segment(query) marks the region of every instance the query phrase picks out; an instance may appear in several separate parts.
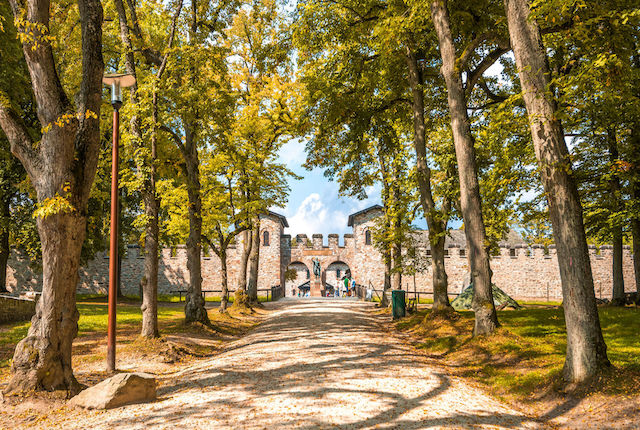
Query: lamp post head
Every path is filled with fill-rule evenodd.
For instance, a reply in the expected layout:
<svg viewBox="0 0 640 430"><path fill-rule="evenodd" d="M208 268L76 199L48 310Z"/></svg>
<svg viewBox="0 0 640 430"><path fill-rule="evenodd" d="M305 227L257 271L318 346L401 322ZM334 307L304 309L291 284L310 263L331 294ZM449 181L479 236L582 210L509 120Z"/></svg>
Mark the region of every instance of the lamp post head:
<svg viewBox="0 0 640 430"><path fill-rule="evenodd" d="M121 89L134 85L136 81L135 77L131 74L105 74L103 78L103 84L111 86L111 103L115 110L120 108L122 104L122 93Z"/></svg>

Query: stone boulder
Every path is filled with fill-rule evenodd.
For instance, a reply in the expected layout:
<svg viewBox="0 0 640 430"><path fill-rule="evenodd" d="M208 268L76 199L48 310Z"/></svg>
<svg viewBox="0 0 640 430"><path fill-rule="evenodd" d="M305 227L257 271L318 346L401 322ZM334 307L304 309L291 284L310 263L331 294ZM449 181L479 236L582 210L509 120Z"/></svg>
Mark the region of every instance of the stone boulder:
<svg viewBox="0 0 640 430"><path fill-rule="evenodd" d="M154 377L150 375L142 373L120 373L101 382L96 385L86 389L74 397L69 401L69 405L92 409L108 409L130 404L141 403L152 401L156 399L156 381Z"/></svg>

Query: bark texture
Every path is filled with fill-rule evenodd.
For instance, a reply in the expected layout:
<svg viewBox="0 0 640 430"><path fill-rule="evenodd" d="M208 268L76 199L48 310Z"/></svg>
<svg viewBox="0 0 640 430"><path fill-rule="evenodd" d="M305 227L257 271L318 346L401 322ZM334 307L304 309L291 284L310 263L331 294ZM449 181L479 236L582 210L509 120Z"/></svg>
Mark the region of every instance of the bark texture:
<svg viewBox="0 0 640 430"><path fill-rule="evenodd" d="M640 123L637 122L632 129L632 148L636 150L633 152L634 156L631 160L633 166L633 179L631 182L631 192L632 198L635 203L637 209L640 204ZM633 260L634 272L637 296L636 297L636 303L640 305L640 210L636 210L631 217L632 245ZM638 56L637 62L640 67L640 56Z"/></svg>
<svg viewBox="0 0 640 430"><path fill-rule="evenodd" d="M636 285L636 291L637 293L636 302L640 304L640 221L635 218L632 222L632 248L633 256L634 274ZM640 200L640 195L638 197Z"/></svg>
<svg viewBox="0 0 640 430"><path fill-rule="evenodd" d="M12 367L12 376L4 392L37 389L65 389L73 394L79 387L71 368L71 346L77 331L78 312L75 305L75 297L81 248L86 230L86 209L90 188L96 173L99 143L99 123L102 89L103 62L102 57L102 7L99 0L77 0L82 40L82 81L75 99L75 112L58 78L52 47L38 30L22 44L30 75L37 107L39 123L44 126L51 125L37 145L32 142L22 120L9 107L0 105L0 124L11 145L11 150L23 164L36 191L38 202L42 205L54 198L64 198L66 208L37 218L37 225L41 240L43 269L42 295L39 301L27 335L16 347ZM30 0L26 5L26 20L48 29L50 14L49 0ZM9 3L16 18L22 15L22 5L14 0ZM65 114L69 120L60 126L54 122ZM38 45L32 45L33 36L38 40ZM18 28L23 32L29 32L24 28Z"/></svg>
<svg viewBox="0 0 640 430"><path fill-rule="evenodd" d="M187 251L187 266L189 273L189 284L186 295L185 312L185 319L187 323L198 322L209 325L210 323L202 294L202 278L201 259L202 237L202 208L199 160L194 133L190 128L186 127L185 145L181 148L185 164L189 205L189 233L186 245Z"/></svg>
<svg viewBox="0 0 640 430"><path fill-rule="evenodd" d="M385 264L385 270L384 279L383 292L381 298L381 302L380 306L384 308L388 307L390 304L387 293L391 288L391 279L392 257L390 251L386 251L383 257Z"/></svg>
<svg viewBox="0 0 640 430"><path fill-rule="evenodd" d="M429 241L432 253L432 277L434 300L432 308L434 312L453 310L448 300L448 279L444 262L444 251L446 228L450 206L450 199L444 198L442 210L438 210L435 203L431 187L431 172L427 162L426 139L424 109L424 101L423 80L415 53L407 47L406 57L409 73L409 82L412 92L412 103L414 130L414 147L416 154L417 183L420 195L420 202L424 213L428 228Z"/></svg>
<svg viewBox="0 0 640 430"><path fill-rule="evenodd" d="M222 249L219 255L221 266L221 280L222 286L221 301L219 309L221 313L225 312L228 306L228 277L227 258L226 249Z"/></svg>
<svg viewBox="0 0 640 430"><path fill-rule="evenodd" d="M603 339L596 304L594 287L582 215L582 210L576 185L571 172L571 163L561 124L556 114L557 108L554 98L549 92L550 72L539 28L529 17L530 12L527 0L504 0L511 41L520 77L534 145L544 187L547 197L554 238L556 244L563 292L563 303L567 332L567 350L563 373L566 381L576 383L584 381L597 374L601 369L610 365L606 352L606 346Z"/></svg>
<svg viewBox="0 0 640 430"><path fill-rule="evenodd" d="M612 242L613 247L612 270L613 277L612 300L612 305L625 306L625 295L623 271L623 232L622 225L618 224L612 227ZM623 208L620 179L617 174L613 174L609 182L610 188L610 208L612 212L621 212ZM616 134L614 128L607 131L608 137L608 148L610 163L615 163L619 157Z"/></svg>
<svg viewBox="0 0 640 430"><path fill-rule="evenodd" d="M143 201L145 205L145 215L147 222L145 227L144 266L144 272L141 284L141 293L142 303L141 307L142 319L141 336L151 338L159 336L157 317L158 250L158 204L155 194L155 167L153 163L155 153L151 158L151 170L149 178L145 178L143 187L141 191ZM125 9L122 0L115 0L115 4L118 15L121 41L125 49L125 68L128 73L136 77L136 66ZM130 122L130 132L136 141L137 146L144 147L140 119L137 115L133 115ZM139 103L137 92L137 81L131 88L131 102L135 104ZM138 165L139 171L145 171L144 166Z"/></svg>
<svg viewBox="0 0 640 430"><path fill-rule="evenodd" d="M632 232L632 249L633 257L634 275L635 279L637 296L636 299L636 303L640 304L640 218L634 218L631 220ZM634 191L633 195L635 200L640 202L640 181L637 181L634 185Z"/></svg>
<svg viewBox="0 0 640 430"><path fill-rule="evenodd" d="M249 258L249 267L247 292L249 301L251 303L258 303L258 297L257 293L258 285L259 255L261 242L260 237L260 221L258 217L252 221L254 227L251 234L252 243Z"/></svg>
<svg viewBox="0 0 640 430"><path fill-rule="evenodd" d="M242 233L243 252L241 256L235 293L234 305L241 306L245 306L248 304L247 285L247 270L249 257L252 247L252 230L247 230Z"/></svg>
<svg viewBox="0 0 640 430"><path fill-rule="evenodd" d="M492 333L499 325L491 288L491 272L481 205L474 144L467 112L466 98L460 72L456 65L456 51L450 27L450 22L446 0L434 0L431 4L431 15L438 38L442 63L442 72L447 88L449 109L451 118L453 137L458 167L461 197L460 198L461 208L465 229L465 234L469 250L470 269L474 287L474 295L472 305L475 315L474 336Z"/></svg>
<svg viewBox="0 0 640 430"><path fill-rule="evenodd" d="M16 345L12 366L12 378L6 391L10 392L34 389L54 390L63 389L73 393L79 391L80 387L73 374L71 357L72 343L78 331L77 323L79 316L75 302L75 297L81 248L84 239L85 218L71 215L54 215L44 219L40 218L37 223L42 245L43 269L43 291L36 307L36 313L30 322L32 323L26 338Z"/></svg>
<svg viewBox="0 0 640 430"><path fill-rule="evenodd" d="M7 279L7 266L10 253L9 234L9 230L10 208L8 199L3 199L0 203L0 278L0 292L7 292L6 277Z"/></svg>
<svg viewBox="0 0 640 430"><path fill-rule="evenodd" d="M391 228L393 233L392 256L393 268L391 276L391 288L397 290L402 289L402 273L403 267L402 244L404 239L402 221L404 214L401 204L401 191L399 185L399 167L397 162L393 162L393 171L391 185L393 203L393 216L391 220Z"/></svg>

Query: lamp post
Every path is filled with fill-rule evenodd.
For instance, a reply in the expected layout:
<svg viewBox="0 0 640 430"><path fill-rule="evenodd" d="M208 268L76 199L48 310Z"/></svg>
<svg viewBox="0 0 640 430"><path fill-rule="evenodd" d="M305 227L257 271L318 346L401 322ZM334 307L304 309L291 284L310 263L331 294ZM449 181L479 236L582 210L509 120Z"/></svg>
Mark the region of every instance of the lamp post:
<svg viewBox="0 0 640 430"><path fill-rule="evenodd" d="M118 260L118 169L119 121L119 110L122 105L122 94L121 89L132 86L135 82L135 76L128 74L106 74L103 78L103 83L111 86L111 103L114 109L113 114L113 136L112 159L111 198L110 239L109 271L108 312L107 366L107 371L111 372L115 371L116 304L117 298Z"/></svg>

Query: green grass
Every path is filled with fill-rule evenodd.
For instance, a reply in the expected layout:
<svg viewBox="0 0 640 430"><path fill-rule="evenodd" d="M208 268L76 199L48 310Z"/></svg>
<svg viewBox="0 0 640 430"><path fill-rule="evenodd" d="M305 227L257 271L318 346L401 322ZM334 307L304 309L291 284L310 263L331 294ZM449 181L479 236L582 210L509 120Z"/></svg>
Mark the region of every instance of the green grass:
<svg viewBox="0 0 640 430"><path fill-rule="evenodd" d="M519 304L525 306L561 306L563 302L559 301L518 301Z"/></svg>
<svg viewBox="0 0 640 430"><path fill-rule="evenodd" d="M77 306L80 316L78 323L78 336L99 332L106 333L107 327L107 308L105 304L83 303L78 303ZM0 325L0 368L7 367L15 345L26 336L31 322L22 322ZM117 306L117 322L119 330L135 328L139 328L142 318L139 306L122 304ZM183 309L179 307L167 307L159 306L158 311L159 324L164 325L164 332L173 332L179 329L184 313Z"/></svg>
<svg viewBox="0 0 640 430"><path fill-rule="evenodd" d="M519 398L525 398L561 385L561 373L565 357L566 345L566 332L563 312L560 307L548 308L524 309L517 311L499 311L499 319L502 326L493 336L471 338L473 323L473 313L469 311L459 312L454 320L438 318L433 320L424 318L429 311L421 311L395 324L399 330L412 330L419 340L418 347L433 356L455 365L455 372L478 380L490 386L499 393L514 395ZM599 313L604 337L608 347L607 353L614 368L600 379L597 385L588 388L606 394L614 395L635 392L640 382L640 343L637 338L640 331L640 309L630 308L601 307Z"/></svg>
<svg viewBox="0 0 640 430"><path fill-rule="evenodd" d="M232 307L227 314L221 314L214 309L209 310L209 315L212 325L212 329L207 329L196 326L185 326L184 321L184 310L182 306L160 306L158 308L158 322L161 334L182 333L186 335L195 334L204 334L208 336L216 336L222 334L235 336L252 327L258 322L255 318L244 314ZM106 336L108 320L106 301L103 296L82 296L84 300L77 303L77 307L80 314L77 338L94 339L96 335ZM130 298L117 305L117 320L118 344L129 344L134 348L141 325L142 317L139 301L130 302ZM31 322L22 322L0 325L0 374L6 372L16 344L26 336ZM83 359L87 360L96 359L93 352L83 352Z"/></svg>
<svg viewBox="0 0 640 430"><path fill-rule="evenodd" d="M103 294L77 294L75 299L79 302L85 301L106 302L107 296ZM184 293L182 296L166 294L158 294L158 301L161 303L175 303L184 302L185 298ZM124 298L120 298L119 300L125 302L139 302L141 298L137 295L125 295ZM208 294L206 296L206 302L220 302L221 298L220 296L212 296ZM258 296L258 302L267 302L266 296ZM229 297L229 302L233 304L234 298L233 293Z"/></svg>
<svg viewBox="0 0 640 430"><path fill-rule="evenodd" d="M95 332L106 332L107 328L107 309L106 305L102 304L79 303L77 306L80 314L80 318L78 322L79 330L78 335ZM117 323L119 327L137 326L141 323L142 317L140 308L138 306L122 304L117 306ZM183 317L184 313L183 309L178 307L168 307L158 306L158 318L159 324L172 322Z"/></svg>
<svg viewBox="0 0 640 430"><path fill-rule="evenodd" d="M185 298L184 293L181 298L180 296L172 295L161 294L157 297L159 302L166 302L175 303L184 302ZM206 302L221 302L221 296L212 296L208 294L206 296ZM264 296L259 296L258 299L259 302L267 302L267 298ZM234 303L234 298L233 294L230 294L229 299L229 303ZM136 295L136 299L140 300L139 299Z"/></svg>

